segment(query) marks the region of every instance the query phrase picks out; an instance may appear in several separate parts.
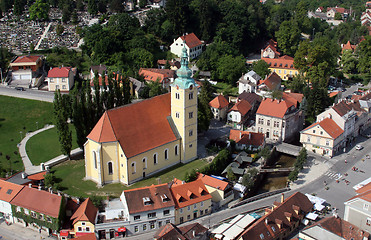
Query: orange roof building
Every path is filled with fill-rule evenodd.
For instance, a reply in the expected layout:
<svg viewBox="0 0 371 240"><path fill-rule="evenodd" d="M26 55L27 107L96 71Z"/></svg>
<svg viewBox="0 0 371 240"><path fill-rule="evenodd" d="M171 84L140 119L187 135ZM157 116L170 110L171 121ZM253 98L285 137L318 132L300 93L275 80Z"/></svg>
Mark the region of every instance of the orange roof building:
<svg viewBox="0 0 371 240"><path fill-rule="evenodd" d="M175 224L179 224L211 213L211 201L212 197L201 179L194 180L196 181L186 183L175 178L172 184L171 182L170 190L172 194L175 204Z"/></svg>
<svg viewBox="0 0 371 240"><path fill-rule="evenodd" d="M222 121L226 119L227 111L228 111L229 103L227 99L222 95L218 95L218 96L213 99L213 100L209 102L209 105L214 116L214 119L216 119L220 121Z"/></svg>
<svg viewBox="0 0 371 240"><path fill-rule="evenodd" d="M187 52L187 54L189 57L189 59L193 59L196 58L201 55L203 49L203 44L194 33L190 33L183 36L181 36L174 40L170 47L170 51L174 54L178 56L182 56L182 51L183 47L185 47Z"/></svg>
<svg viewBox="0 0 371 240"><path fill-rule="evenodd" d="M246 100L245 99L241 99L241 100L234 104L233 107L228 110L227 119L228 122L233 123L236 125L236 128L240 129L247 120L249 118L252 108L251 104Z"/></svg>
<svg viewBox="0 0 371 240"><path fill-rule="evenodd" d="M10 203L15 196L22 190L24 186L2 180L0 180L0 212L8 222L13 222L13 215L11 205Z"/></svg>
<svg viewBox="0 0 371 240"><path fill-rule="evenodd" d="M170 85L170 83L174 80L175 76L175 71L173 70L167 69L147 68L141 68L139 71L139 75L141 75L143 76L145 81L150 82L154 82L159 81L162 85L163 88L168 89L169 89Z"/></svg>
<svg viewBox="0 0 371 240"><path fill-rule="evenodd" d="M257 149L261 148L265 146L265 135L262 133L258 133L233 129L230 129L229 139L233 140L236 144L236 148L240 149L242 150L246 148L251 150L253 149Z"/></svg>
<svg viewBox="0 0 371 240"><path fill-rule="evenodd" d="M263 49L261 51L261 58L277 58L281 55L280 54L277 49L277 42L272 39L270 39L267 44L267 46Z"/></svg>
<svg viewBox="0 0 371 240"><path fill-rule="evenodd" d="M277 58L260 58L265 61L269 66L268 68L273 72L277 73L281 78L283 80L289 80L293 78L293 76L297 75L298 74L298 70L294 68L294 59L289 56L285 55Z"/></svg>
<svg viewBox="0 0 371 240"><path fill-rule="evenodd" d="M277 99L267 98L262 101L256 113L256 132L265 134L265 139L275 142L288 140L293 137L302 129L304 118L302 111L298 108L300 97L301 99L300 95L283 93L282 95L282 99Z"/></svg>
<svg viewBox="0 0 371 240"><path fill-rule="evenodd" d="M38 70L42 65L43 56L37 55L27 55L25 56L19 56L12 61L9 65L12 69L14 71L21 70L30 69L34 72Z"/></svg>
<svg viewBox="0 0 371 240"><path fill-rule="evenodd" d="M326 118L321 121L314 123L305 129L301 131L300 136L300 141L303 145L308 151L312 151L319 154L328 156L332 157L335 153L341 151L341 146L343 138L344 131L341 127L337 125L333 119L329 118Z"/></svg>
<svg viewBox="0 0 371 240"><path fill-rule="evenodd" d="M94 233L95 229L95 225L97 221L97 217L98 209L93 204L90 198L87 198L77 209L70 219L71 219L74 230L74 234L75 236L79 236L84 235L88 233Z"/></svg>
<svg viewBox="0 0 371 240"><path fill-rule="evenodd" d="M187 162L197 158L197 85L191 77L191 71L188 67L188 57L184 51L181 68L177 70L177 77L171 86L171 93L161 95L135 103L107 110L102 116L88 136L84 147L86 178L94 181L99 185L115 182L130 184L181 162Z"/></svg>

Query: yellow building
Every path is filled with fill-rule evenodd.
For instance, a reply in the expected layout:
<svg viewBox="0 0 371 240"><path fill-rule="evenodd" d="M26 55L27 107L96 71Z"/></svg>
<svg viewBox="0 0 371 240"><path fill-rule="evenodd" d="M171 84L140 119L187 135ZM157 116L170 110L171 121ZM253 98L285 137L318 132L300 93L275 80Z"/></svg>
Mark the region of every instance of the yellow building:
<svg viewBox="0 0 371 240"><path fill-rule="evenodd" d="M294 76L298 74L298 70L294 68L294 60L291 56L284 55L284 56L276 58L260 58L263 60L269 65L269 70L276 73L280 76L282 80L291 80Z"/></svg>
<svg viewBox="0 0 371 240"><path fill-rule="evenodd" d="M326 118L321 121L314 123L305 129L301 131L300 136L300 141L307 150L321 155L325 155L331 157L335 155L335 153L341 151L341 148L344 137L344 131L337 125L333 119L329 118Z"/></svg>
<svg viewBox="0 0 371 240"><path fill-rule="evenodd" d="M188 56L184 49L181 61L181 68L177 70L177 78L171 86L171 93L165 94L133 104L127 105L106 111L88 136L88 139L84 146L86 179L94 181L100 186L108 183L119 182L125 184L130 184L181 162L188 162L197 158L197 85L191 77L192 72L188 67Z"/></svg>
<svg viewBox="0 0 371 240"><path fill-rule="evenodd" d="M95 224L97 221L97 216L98 210L93 204L89 197L79 206L79 207L76 211L72 216L71 219L73 226L74 233L71 233L76 237L87 234L88 233L94 233L95 229Z"/></svg>
<svg viewBox="0 0 371 240"><path fill-rule="evenodd" d="M186 183L175 178L171 184L170 189L173 199L175 203L175 224L180 224L184 222L192 220L206 215L211 213L211 201L212 197L210 193L208 192L206 187L201 179L194 180L196 181Z"/></svg>

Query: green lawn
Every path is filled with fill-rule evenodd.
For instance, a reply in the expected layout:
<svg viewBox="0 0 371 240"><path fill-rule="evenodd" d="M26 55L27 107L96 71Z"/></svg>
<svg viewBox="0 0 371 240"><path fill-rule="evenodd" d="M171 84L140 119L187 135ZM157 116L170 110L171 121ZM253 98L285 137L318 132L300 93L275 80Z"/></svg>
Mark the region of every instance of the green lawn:
<svg viewBox="0 0 371 240"><path fill-rule="evenodd" d="M33 164L34 165L39 165L39 164L50 160L62 154L60 144L58 138L57 130L54 126L54 128L44 131L30 138L26 145L26 149L28 156ZM70 130L72 130L72 149L78 148L76 141L76 132L74 126L70 123Z"/></svg>
<svg viewBox="0 0 371 240"><path fill-rule="evenodd" d="M218 93L223 93L223 95L227 95L238 96L238 88L236 87L234 87L227 83L219 82L215 85L214 86L215 88Z"/></svg>
<svg viewBox="0 0 371 240"><path fill-rule="evenodd" d="M4 96L0 96L0 160L1 168L9 170L11 165L13 172L23 170L23 164L19 155L17 145L27 132L36 130L37 126L40 128L47 124L51 124L53 121L53 107L52 103L24 99ZM6 158L7 154L10 158L10 162Z"/></svg>
<svg viewBox="0 0 371 240"><path fill-rule="evenodd" d="M191 169L198 169L207 164L206 160L196 160L184 165L180 164L162 172L154 176L129 186L125 186L121 184L108 184L101 188L97 188L95 183L91 181L82 181L85 175L84 160L76 160L78 161L71 160L52 168L51 170L59 181L59 185L62 189L62 191L70 195L78 197L97 196L108 196L119 197L123 190L158 184L159 178L162 183L170 182L175 177L179 179L184 179L185 172Z"/></svg>

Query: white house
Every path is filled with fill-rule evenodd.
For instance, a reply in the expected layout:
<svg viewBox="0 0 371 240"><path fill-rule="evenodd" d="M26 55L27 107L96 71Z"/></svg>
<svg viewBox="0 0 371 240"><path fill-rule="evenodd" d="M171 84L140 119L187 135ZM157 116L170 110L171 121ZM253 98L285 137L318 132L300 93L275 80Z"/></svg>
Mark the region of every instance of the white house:
<svg viewBox="0 0 371 240"><path fill-rule="evenodd" d="M73 87L74 83L74 79L75 73L73 70L77 70L70 67L56 67L49 70L48 75L46 80L48 83L48 91L55 91L59 89L62 91L68 91Z"/></svg>
<svg viewBox="0 0 371 240"><path fill-rule="evenodd" d="M193 32L184 36L179 37L171 44L170 49L171 52L179 57L182 55L182 51L184 43L185 41L185 47L187 51L188 57L189 55L189 60L192 59L196 58L201 55L202 51L203 44L202 43Z"/></svg>
<svg viewBox="0 0 371 240"><path fill-rule="evenodd" d="M252 92L256 92L256 90L259 80L261 80L261 78L257 73L252 70L251 71L243 75L238 81L239 94L240 94L245 91L250 93Z"/></svg>
<svg viewBox="0 0 371 240"><path fill-rule="evenodd" d="M14 222L13 217L12 210L10 202L22 189L24 186L16 184L2 180L0 180L0 214L2 214L6 221L9 222L13 223Z"/></svg>
<svg viewBox="0 0 371 240"><path fill-rule="evenodd" d="M242 100L237 102L228 112L227 116L227 120L229 123L233 123L235 128L242 129L243 127L243 125L247 119L249 115L248 113L249 113L252 108L251 104L247 101L243 99Z"/></svg>

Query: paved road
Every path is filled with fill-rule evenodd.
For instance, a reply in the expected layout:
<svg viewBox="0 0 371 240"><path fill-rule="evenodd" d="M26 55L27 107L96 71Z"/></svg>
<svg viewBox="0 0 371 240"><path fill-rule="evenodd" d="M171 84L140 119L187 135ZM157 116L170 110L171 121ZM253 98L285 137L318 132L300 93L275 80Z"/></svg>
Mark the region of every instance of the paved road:
<svg viewBox="0 0 371 240"><path fill-rule="evenodd" d="M0 221L0 239L3 240L29 240L33 239L34 240L41 239L52 240L56 240L56 238L48 237L46 233L44 231L41 235L38 231L28 228L26 228L20 225L14 224L7 226L4 221Z"/></svg>
<svg viewBox="0 0 371 240"><path fill-rule="evenodd" d="M21 98L30 99L48 102L53 102L54 98L54 93L52 92L43 91L31 89L26 89L26 91L21 91L15 90L15 89L8 86L4 86L3 84L0 84L0 95L3 95L8 96Z"/></svg>

